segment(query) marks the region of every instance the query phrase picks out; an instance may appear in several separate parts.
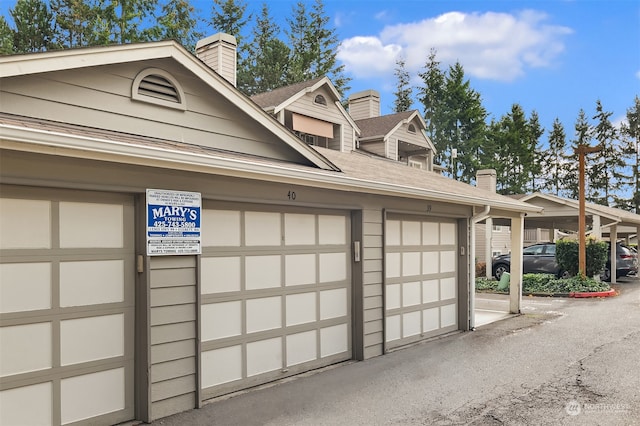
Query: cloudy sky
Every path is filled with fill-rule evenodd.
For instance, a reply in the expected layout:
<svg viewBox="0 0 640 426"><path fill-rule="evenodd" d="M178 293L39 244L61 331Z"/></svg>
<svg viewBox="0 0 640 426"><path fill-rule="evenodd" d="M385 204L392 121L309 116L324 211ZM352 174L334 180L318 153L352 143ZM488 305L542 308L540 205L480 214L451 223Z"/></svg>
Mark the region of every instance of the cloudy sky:
<svg viewBox="0 0 640 426"><path fill-rule="evenodd" d="M473 88L481 93L484 104L491 116L498 119L510 110L512 103L520 103L528 114L536 109L544 127L549 130L555 117L560 118L570 138L580 108L584 109L589 117L594 116L596 100L600 99L605 109L613 112L612 121L619 121L633 104L635 95L640 96L640 2L633 0L555 0L469 1L443 0L433 1L325 0L325 8L338 32L341 42L338 55L351 79L352 92L373 88L381 92L383 113L390 112L394 100L395 78L393 74L396 58L403 57L408 70L415 77L424 65L430 50L435 47L439 61L445 66L460 61ZM277 0L268 3L275 16L289 15L293 1Z"/></svg>
<svg viewBox="0 0 640 426"><path fill-rule="evenodd" d="M324 0L325 10L340 39L338 58L346 67L347 75L352 78L350 93L368 89L376 89L381 93L382 113L389 113L393 105L395 85L394 69L396 58L404 58L407 68L418 85L417 74L424 65L431 49L437 49L437 58L445 67L458 61L462 64L472 87L482 95L483 104L491 116L498 119L509 111L513 103L520 103L528 115L535 109L547 131L556 117L561 120L570 139L573 135L573 127L579 111L582 107L589 117L594 116L596 100L601 100L605 109L613 112L612 121L620 122L640 91L640 1L636 0L378 0ZM296 0L266 0L272 15L284 30ZM190 0L204 18L210 17L212 0ZM248 12L259 13L263 0L244 0L248 5ZM0 0L0 11L3 15L16 1ZM314 0L302 0L311 5ZM212 31L203 27L205 33Z"/></svg>

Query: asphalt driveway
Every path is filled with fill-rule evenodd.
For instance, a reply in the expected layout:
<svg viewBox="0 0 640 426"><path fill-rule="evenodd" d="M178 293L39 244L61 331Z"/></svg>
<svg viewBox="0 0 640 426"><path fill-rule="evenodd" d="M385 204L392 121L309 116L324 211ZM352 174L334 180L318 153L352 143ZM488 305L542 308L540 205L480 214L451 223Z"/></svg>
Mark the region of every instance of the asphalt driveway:
<svg viewBox="0 0 640 426"><path fill-rule="evenodd" d="M524 298L523 314L479 327L473 332L459 333L399 350L375 359L338 365L315 374L309 374L286 381L210 402L202 408L157 421L158 425L384 425L398 424L419 425L490 425L494 424L523 425L640 425L640 280L624 278L617 286L620 296L600 299Z"/></svg>

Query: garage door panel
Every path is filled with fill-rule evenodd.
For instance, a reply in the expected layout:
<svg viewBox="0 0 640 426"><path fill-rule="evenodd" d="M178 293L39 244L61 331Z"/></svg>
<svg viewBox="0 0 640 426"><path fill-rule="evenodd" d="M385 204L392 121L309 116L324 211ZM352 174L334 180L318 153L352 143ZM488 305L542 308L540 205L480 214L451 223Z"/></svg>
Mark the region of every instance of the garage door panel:
<svg viewBox="0 0 640 426"><path fill-rule="evenodd" d="M386 272L385 289L385 336L388 347L395 347L415 342L421 339L450 331L457 327L457 227L455 221L445 218L419 218L415 216L389 214L390 218L386 222L385 268Z"/></svg>
<svg viewBox="0 0 640 426"><path fill-rule="evenodd" d="M0 313L7 313L39 310L51 308L52 266L50 262L40 262L38 263L18 263L0 264Z"/></svg>
<svg viewBox="0 0 640 426"><path fill-rule="evenodd" d="M51 425L53 414L53 384L48 382L6 390L0 392L0 424L5 425ZM25 407L30 407L26 411Z"/></svg>
<svg viewBox="0 0 640 426"><path fill-rule="evenodd" d="M349 216L345 213L321 213L308 209L282 210L272 207L262 211L258 208L249 207L233 210L238 213L225 216L239 218L242 233L239 248L216 246L203 247L202 265L212 265L202 268L203 273L214 277L203 276L202 319L202 387L205 398L219 395L292 375L351 357L350 286ZM230 249L235 255L233 260L218 260L229 255ZM224 293L218 289L231 290ZM225 284L220 282L229 277Z"/></svg>
<svg viewBox="0 0 640 426"><path fill-rule="evenodd" d="M52 203L47 200L36 200L5 198L0 198L0 249L48 249L52 247L51 231L52 227L51 219Z"/></svg>
<svg viewBox="0 0 640 426"><path fill-rule="evenodd" d="M134 300L133 199L128 196L61 190L57 191L3 186L0 201L0 287L0 347L2 351L0 365L0 424L63 424L84 421L95 423L116 423L133 419L133 359ZM20 216L29 222L25 227L7 210L21 208ZM14 243L19 234L9 230L10 226L19 228L21 244ZM21 421L10 420L17 415ZM29 404L19 403L28 398Z"/></svg>

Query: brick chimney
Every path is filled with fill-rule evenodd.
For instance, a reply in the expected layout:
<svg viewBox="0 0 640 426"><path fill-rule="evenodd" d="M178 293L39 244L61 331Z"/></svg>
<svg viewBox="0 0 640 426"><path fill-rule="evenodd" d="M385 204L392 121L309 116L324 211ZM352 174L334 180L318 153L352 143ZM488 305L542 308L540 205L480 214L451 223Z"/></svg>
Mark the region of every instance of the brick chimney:
<svg viewBox="0 0 640 426"><path fill-rule="evenodd" d="M374 90L367 90L350 95L348 99L348 105L349 113L354 120L358 120L377 117L380 117L380 93Z"/></svg>
<svg viewBox="0 0 640 426"><path fill-rule="evenodd" d="M237 43L235 37L224 33L219 33L196 42L196 56L200 59L207 65L236 87L237 61Z"/></svg>
<svg viewBox="0 0 640 426"><path fill-rule="evenodd" d="M496 170L492 169L486 169L482 170L477 170L476 177L477 187L483 189L488 190L495 193L496 191L497 179L497 175Z"/></svg>

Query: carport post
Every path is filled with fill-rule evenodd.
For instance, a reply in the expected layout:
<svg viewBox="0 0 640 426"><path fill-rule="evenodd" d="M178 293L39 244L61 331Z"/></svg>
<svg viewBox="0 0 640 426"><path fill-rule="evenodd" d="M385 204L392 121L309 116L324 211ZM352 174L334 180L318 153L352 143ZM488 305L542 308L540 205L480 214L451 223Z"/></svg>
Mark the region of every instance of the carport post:
<svg viewBox="0 0 640 426"><path fill-rule="evenodd" d="M610 283L614 285L617 281L617 244L616 246L617 238L617 225L613 225L610 229L610 276L611 274Z"/></svg>
<svg viewBox="0 0 640 426"><path fill-rule="evenodd" d="M510 313L520 314L522 289L523 261L524 229L524 213L521 213L519 217L511 219L511 244L512 250L511 254L510 277Z"/></svg>

